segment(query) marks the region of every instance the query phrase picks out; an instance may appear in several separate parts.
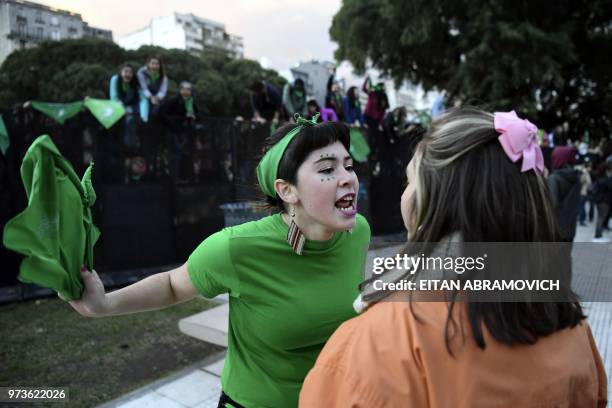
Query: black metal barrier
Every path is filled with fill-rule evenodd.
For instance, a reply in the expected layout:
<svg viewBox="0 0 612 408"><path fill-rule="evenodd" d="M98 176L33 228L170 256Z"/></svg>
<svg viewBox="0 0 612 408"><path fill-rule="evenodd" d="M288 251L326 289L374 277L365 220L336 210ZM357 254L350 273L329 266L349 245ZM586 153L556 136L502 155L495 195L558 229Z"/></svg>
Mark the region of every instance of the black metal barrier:
<svg viewBox="0 0 612 408"><path fill-rule="evenodd" d="M93 181L97 196L94 212L94 222L103 233L95 249L96 268L100 273L182 263L202 240L223 227L223 213L219 206L224 203L257 199L255 169L264 139L269 135L269 127L251 122L209 118L173 128L155 117L148 123L139 123L137 129L139 141L126 143L122 120L107 131L89 114L84 112L60 125L35 110L20 108L2 113L12 143L5 156L0 155L0 226L27 207L27 202L19 171L22 160L29 146L39 135L49 134L61 152L72 164L77 174L82 175L90 161L94 161ZM376 161L355 165L361 182L359 211L369 219L374 234L394 233L403 230L399 205L403 184L405 166L409 158L409 142L400 140L396 144L379 149L381 156ZM0 287L15 285L21 256L0 246Z"/></svg>

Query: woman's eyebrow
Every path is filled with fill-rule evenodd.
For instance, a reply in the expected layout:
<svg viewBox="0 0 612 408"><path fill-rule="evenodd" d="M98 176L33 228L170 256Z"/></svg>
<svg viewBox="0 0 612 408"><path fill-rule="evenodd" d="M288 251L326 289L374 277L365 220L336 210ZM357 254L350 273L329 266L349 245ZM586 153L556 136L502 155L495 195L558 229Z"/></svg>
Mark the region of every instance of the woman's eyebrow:
<svg viewBox="0 0 612 408"><path fill-rule="evenodd" d="M337 157L335 156L324 156L315 161L313 164L317 164L324 161L330 161L334 162L337 161Z"/></svg>

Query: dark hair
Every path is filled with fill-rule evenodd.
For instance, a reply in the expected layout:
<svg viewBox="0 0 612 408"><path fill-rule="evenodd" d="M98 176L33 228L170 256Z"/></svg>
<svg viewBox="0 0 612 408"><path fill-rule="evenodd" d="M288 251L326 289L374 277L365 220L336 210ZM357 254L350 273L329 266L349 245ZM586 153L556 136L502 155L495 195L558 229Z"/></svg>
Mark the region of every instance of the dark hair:
<svg viewBox="0 0 612 408"><path fill-rule="evenodd" d="M347 94L346 93L349 103L350 106L357 106L358 102L359 102L357 98L356 92L357 88L356 86L353 86L348 89Z"/></svg>
<svg viewBox="0 0 612 408"><path fill-rule="evenodd" d="M414 157L416 192L411 198L409 220L411 235L406 250L408 254L421 252L424 247L440 241L451 234L459 233L463 242L470 243L503 242L555 242L560 240L548 189L543 176L532 171L522 172L520 164L512 162L507 156L498 140L499 135L494 126L494 115L472 107L463 107L451 110L434 120L418 146ZM467 301L467 311L472 333L477 344L482 350L486 347L482 328L483 324L497 341L506 344L533 344L539 338L578 324L585 318L576 295L571 291L571 258L569 253L562 253L558 260L567 267L567 275L558 274L566 302L471 302ZM455 325L453 314L456 296L452 297L448 313L445 334L447 350L452 354L450 347L450 327Z"/></svg>
<svg viewBox="0 0 612 408"><path fill-rule="evenodd" d="M131 103L138 103L138 82L136 72L133 66L128 63L124 63L119 70L118 74L118 80L116 83L116 93L120 96L120 100L129 104L130 102L125 100L126 98L126 94L122 86L121 72L125 68L130 68L132 71L132 78L129 83L129 87L132 89L135 100Z"/></svg>
<svg viewBox="0 0 612 408"><path fill-rule="evenodd" d="M257 81L252 82L249 87L248 89L251 91L255 93L259 93L263 92L265 87L264 82L260 80L255 80Z"/></svg>
<svg viewBox="0 0 612 408"><path fill-rule="evenodd" d="M303 80L301 78L297 78L296 80L295 78L294 85L292 85L296 88L301 88L303 90L305 89L305 85Z"/></svg>
<svg viewBox="0 0 612 408"><path fill-rule="evenodd" d="M313 126L304 126L301 130L292 140L287 147L280 161L278 171L277 177L281 179L285 180L294 185L298 184L297 173L299 168L309 155L311 153L316 150L330 145L338 141L349 151L350 147L350 135L348 126L342 123L330 122L323 122ZM263 155L286 135L295 128L296 124L286 124L264 140ZM278 195L274 198L265 195L265 201L268 207L270 207L281 212L285 210L284 204Z"/></svg>
<svg viewBox="0 0 612 408"><path fill-rule="evenodd" d="M158 56L149 56L146 63L147 69L148 71L148 64L154 59L158 60L160 66L159 70L160 76L160 80L163 80L164 76L165 76L164 65L161 58Z"/></svg>

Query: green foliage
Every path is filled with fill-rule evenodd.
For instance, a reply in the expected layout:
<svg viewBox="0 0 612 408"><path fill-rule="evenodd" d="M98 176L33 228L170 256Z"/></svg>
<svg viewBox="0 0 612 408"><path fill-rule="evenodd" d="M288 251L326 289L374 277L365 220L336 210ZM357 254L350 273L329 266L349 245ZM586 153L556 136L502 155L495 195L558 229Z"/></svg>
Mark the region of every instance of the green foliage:
<svg viewBox="0 0 612 408"><path fill-rule="evenodd" d="M263 69L257 62L245 59L234 60L221 53L215 52L205 53L198 57L181 50L147 46L134 51L124 50L112 42L89 38L82 39L40 43L37 47L16 51L8 57L0 68L0 107L6 107L29 100L39 100L51 102L68 102L82 99L86 96L97 98L107 98L110 77L117 72L124 62L130 63L137 69L144 65L149 56L158 56L163 61L165 72L169 79L169 95L178 93L178 85L183 79L193 83L196 102L206 116L251 116L248 87L254 79L265 79L281 88L286 81L274 71Z"/></svg>
<svg viewBox="0 0 612 408"><path fill-rule="evenodd" d="M586 129L600 137L607 137L612 131L609 113L612 109L612 76L609 52L612 48L612 3L603 0L561 1L553 4L543 0L530 1L488 0L429 1L425 0L344 0L341 10L335 15L330 31L332 39L340 45L335 54L338 60L348 60L362 73L369 62L400 83L405 80L421 84L427 91L434 88L446 90L450 98L458 97L465 102L482 105L493 110L518 110L540 126L549 129L567 122L573 135Z"/></svg>

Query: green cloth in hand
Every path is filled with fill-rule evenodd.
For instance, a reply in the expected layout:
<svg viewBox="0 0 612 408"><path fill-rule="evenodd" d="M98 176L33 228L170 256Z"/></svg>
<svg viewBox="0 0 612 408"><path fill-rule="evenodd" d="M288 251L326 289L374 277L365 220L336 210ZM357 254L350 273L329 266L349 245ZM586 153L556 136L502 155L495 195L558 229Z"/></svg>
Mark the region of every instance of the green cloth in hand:
<svg viewBox="0 0 612 408"><path fill-rule="evenodd" d="M97 198L91 182L92 163L86 170L82 180L79 179L69 162L63 157L48 135L42 135L35 140L26 153L21 166L21 176L28 199L28 205L25 210L7 222L4 231L4 246L26 256L21 264L18 279L25 283L32 283L55 290L66 300L80 299L83 289L80 274L81 265L85 265L89 270L93 270L93 247L100 234L99 230L93 224L91 208Z"/></svg>

